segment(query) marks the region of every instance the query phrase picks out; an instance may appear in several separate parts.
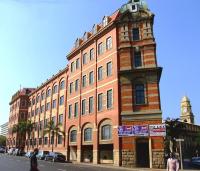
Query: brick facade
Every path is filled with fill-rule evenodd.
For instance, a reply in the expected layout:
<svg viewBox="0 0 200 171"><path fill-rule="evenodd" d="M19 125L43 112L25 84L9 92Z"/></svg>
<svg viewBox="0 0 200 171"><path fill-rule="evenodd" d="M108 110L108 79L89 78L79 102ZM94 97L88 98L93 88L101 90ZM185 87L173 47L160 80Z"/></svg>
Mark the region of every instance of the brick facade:
<svg viewBox="0 0 200 171"><path fill-rule="evenodd" d="M161 75L162 68L158 66L156 58L156 44L153 33L153 26L154 14L149 11L140 1L130 1L110 16L105 16L100 24L94 25L91 32L86 32L83 37L77 40L73 49L67 56L68 62L67 68L62 71L34 91L29 97L31 104L28 110L30 119L37 124L46 120L50 121L54 115L57 121L60 114L63 113L63 124L62 128L65 133L64 142L60 145L57 144L57 139L55 138L54 142L55 151L59 151L67 155L67 160L80 162L103 163L111 163L117 166L163 168L164 164L163 137L118 137L118 126L123 125L138 125L161 124L162 120L162 115L160 101L159 83ZM50 135L45 139L49 141L44 146L44 136L38 132L43 131L43 126L41 130L35 130L32 138L34 141L33 147L38 147L45 150L50 150ZM66 82L64 90L45 98L37 103L32 101L44 92L47 93L49 88L51 91L56 83L58 86L63 78ZM62 94L64 97L64 104L53 109L52 104L54 99L58 101ZM35 111L41 109L41 106L46 106L45 111L36 114ZM42 138L42 143L38 143L38 138ZM47 103L51 104L48 110ZM144 146L145 151L142 151L142 146ZM144 156L138 155L144 152Z"/></svg>

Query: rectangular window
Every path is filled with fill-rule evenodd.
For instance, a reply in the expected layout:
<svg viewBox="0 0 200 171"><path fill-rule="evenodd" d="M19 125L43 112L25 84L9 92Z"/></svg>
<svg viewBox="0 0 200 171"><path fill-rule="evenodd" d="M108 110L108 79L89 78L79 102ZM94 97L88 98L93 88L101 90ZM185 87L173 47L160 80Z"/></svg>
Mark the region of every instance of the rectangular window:
<svg viewBox="0 0 200 171"><path fill-rule="evenodd" d="M83 61L83 65L87 63L87 53L83 54L83 60L82 58Z"/></svg>
<svg viewBox="0 0 200 171"><path fill-rule="evenodd" d="M64 96L61 96L59 102L59 104L60 106L64 104Z"/></svg>
<svg viewBox="0 0 200 171"><path fill-rule="evenodd" d="M90 60L93 60L94 58L94 49L91 49L90 52Z"/></svg>
<svg viewBox="0 0 200 171"><path fill-rule="evenodd" d="M70 95L73 91L73 83L74 82L70 83Z"/></svg>
<svg viewBox="0 0 200 171"><path fill-rule="evenodd" d="M45 93L43 91L41 95L41 100L44 100L45 96Z"/></svg>
<svg viewBox="0 0 200 171"><path fill-rule="evenodd" d="M89 74L89 84L93 84L94 82L94 72L92 70Z"/></svg>
<svg viewBox="0 0 200 171"><path fill-rule="evenodd" d="M112 74L112 62L108 62L107 65L107 76L111 76Z"/></svg>
<svg viewBox="0 0 200 171"><path fill-rule="evenodd" d="M77 117L78 115L78 102L76 102L74 108L74 117Z"/></svg>
<svg viewBox="0 0 200 171"><path fill-rule="evenodd" d="M136 104L145 104L145 94L144 85L142 84L139 84L135 85L135 96Z"/></svg>
<svg viewBox="0 0 200 171"><path fill-rule="evenodd" d="M44 122L44 128L46 128L48 124L48 119L45 119Z"/></svg>
<svg viewBox="0 0 200 171"><path fill-rule="evenodd" d="M39 102L40 98L39 94L36 98L36 104Z"/></svg>
<svg viewBox="0 0 200 171"><path fill-rule="evenodd" d="M78 59L80 58L76 59L76 69L79 69L80 67L80 59Z"/></svg>
<svg viewBox="0 0 200 171"><path fill-rule="evenodd" d="M59 116L59 120L58 120L60 125L64 124L63 123L63 114L60 114Z"/></svg>
<svg viewBox="0 0 200 171"><path fill-rule="evenodd" d="M82 86L85 87L86 87L86 76L85 74L82 78Z"/></svg>
<svg viewBox="0 0 200 171"><path fill-rule="evenodd" d="M141 67L142 65L141 52L140 51L138 52L134 52L134 66L137 67Z"/></svg>
<svg viewBox="0 0 200 171"><path fill-rule="evenodd" d="M78 91L79 81L79 80L78 78L75 82L75 91Z"/></svg>
<svg viewBox="0 0 200 171"><path fill-rule="evenodd" d="M41 113L45 112L44 111L44 105L42 105L41 108Z"/></svg>
<svg viewBox="0 0 200 171"><path fill-rule="evenodd" d="M75 70L75 65L73 61L71 64L71 72L74 72Z"/></svg>
<svg viewBox="0 0 200 171"><path fill-rule="evenodd" d="M98 68L98 80L102 80L103 78L103 67L102 66Z"/></svg>
<svg viewBox="0 0 200 171"><path fill-rule="evenodd" d="M56 117L54 117L56 116L52 117L52 120L54 124L55 127L56 123Z"/></svg>
<svg viewBox="0 0 200 171"><path fill-rule="evenodd" d="M139 28L133 28L132 32L133 34L133 41L141 40L140 39L139 32Z"/></svg>
<svg viewBox="0 0 200 171"><path fill-rule="evenodd" d="M35 112L36 111L32 110L31 115L32 116L34 116Z"/></svg>
<svg viewBox="0 0 200 171"><path fill-rule="evenodd" d="M54 99L52 103L52 108L56 108L56 99Z"/></svg>
<svg viewBox="0 0 200 171"><path fill-rule="evenodd" d="M46 111L50 110L50 104L49 101L46 105Z"/></svg>
<svg viewBox="0 0 200 171"><path fill-rule="evenodd" d="M82 101L82 115L86 114L86 99L85 99L83 100Z"/></svg>
<svg viewBox="0 0 200 171"><path fill-rule="evenodd" d="M42 138L39 138L39 145L42 145Z"/></svg>
<svg viewBox="0 0 200 171"><path fill-rule="evenodd" d="M102 42L98 44L98 55L104 54L103 53L103 43Z"/></svg>
<svg viewBox="0 0 200 171"><path fill-rule="evenodd" d="M113 104L113 96L112 98L113 95L112 90L108 90L107 93L107 106L108 110L110 108L112 108Z"/></svg>
<svg viewBox="0 0 200 171"><path fill-rule="evenodd" d="M58 144L62 144L62 135L58 135Z"/></svg>
<svg viewBox="0 0 200 171"><path fill-rule="evenodd" d="M48 137L44 137L44 145L47 145L48 143Z"/></svg>
<svg viewBox="0 0 200 171"><path fill-rule="evenodd" d="M93 97L89 97L89 113L93 113L94 109L94 98Z"/></svg>
<svg viewBox="0 0 200 171"><path fill-rule="evenodd" d="M69 114L68 112L69 116L67 117L71 118L72 116L72 105L69 105Z"/></svg>
<svg viewBox="0 0 200 171"><path fill-rule="evenodd" d="M35 114L37 114L35 115L39 114L39 108L36 108Z"/></svg>
<svg viewBox="0 0 200 171"><path fill-rule="evenodd" d="M103 94L101 93L102 94L98 94L98 111L102 111L103 107Z"/></svg>
<svg viewBox="0 0 200 171"><path fill-rule="evenodd" d="M40 121L39 128L41 131L43 128L43 121Z"/></svg>
<svg viewBox="0 0 200 171"><path fill-rule="evenodd" d="M106 44L106 49L108 50L112 48L112 38L110 36L108 39L107 37Z"/></svg>

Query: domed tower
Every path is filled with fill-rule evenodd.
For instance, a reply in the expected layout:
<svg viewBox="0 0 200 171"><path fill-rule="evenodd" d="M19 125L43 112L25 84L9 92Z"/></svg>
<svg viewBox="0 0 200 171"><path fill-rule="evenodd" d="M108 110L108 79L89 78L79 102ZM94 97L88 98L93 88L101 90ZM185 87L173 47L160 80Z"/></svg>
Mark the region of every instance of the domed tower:
<svg viewBox="0 0 200 171"><path fill-rule="evenodd" d="M192 109L189 98L186 96L184 96L181 101L181 114L180 119L182 122L186 122L192 124L194 124L194 116L192 112Z"/></svg>

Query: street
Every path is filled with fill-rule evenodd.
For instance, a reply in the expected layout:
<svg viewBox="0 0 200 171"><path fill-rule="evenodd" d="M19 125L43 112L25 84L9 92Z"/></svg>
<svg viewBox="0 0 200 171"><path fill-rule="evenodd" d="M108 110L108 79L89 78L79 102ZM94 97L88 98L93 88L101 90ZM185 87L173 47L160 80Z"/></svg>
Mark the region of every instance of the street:
<svg viewBox="0 0 200 171"><path fill-rule="evenodd" d="M109 166L101 165L103 166L98 166L86 164L81 164L65 163L49 162L41 160L38 160L39 168L40 171L127 171L164 171L161 169L147 169L137 168L133 169L127 168L120 168ZM0 171L29 171L30 169L30 159L24 157L14 156L10 156L6 154L0 154Z"/></svg>
<svg viewBox="0 0 200 171"><path fill-rule="evenodd" d="M119 169L115 168L107 168L99 167L92 165L77 164L67 163L55 163L39 160L38 159L39 169L41 171L118 171L127 170L123 168ZM28 158L16 156L11 156L3 154L0 154L0 171L29 171L30 167L30 162Z"/></svg>

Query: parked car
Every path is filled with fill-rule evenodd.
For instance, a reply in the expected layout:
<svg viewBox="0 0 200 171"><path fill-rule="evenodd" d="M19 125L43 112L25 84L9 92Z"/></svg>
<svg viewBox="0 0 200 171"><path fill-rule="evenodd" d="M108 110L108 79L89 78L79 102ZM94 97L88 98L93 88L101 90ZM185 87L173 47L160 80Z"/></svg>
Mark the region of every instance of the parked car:
<svg viewBox="0 0 200 171"><path fill-rule="evenodd" d="M19 149L17 148L13 150L12 155L17 156L19 151Z"/></svg>
<svg viewBox="0 0 200 171"><path fill-rule="evenodd" d="M26 153L25 156L26 157L31 158L31 157L33 154L34 153L30 151Z"/></svg>
<svg viewBox="0 0 200 171"><path fill-rule="evenodd" d="M192 157L191 164L192 166L200 168L200 157Z"/></svg>
<svg viewBox="0 0 200 171"><path fill-rule="evenodd" d="M0 153L5 153L6 151L7 150L3 147L0 148Z"/></svg>
<svg viewBox="0 0 200 171"><path fill-rule="evenodd" d="M50 154L49 153L49 151L46 151L40 150L36 156L38 159L43 160L45 159L46 155Z"/></svg>
<svg viewBox="0 0 200 171"><path fill-rule="evenodd" d="M11 148L8 150L8 154L11 155L12 155L15 150L15 148Z"/></svg>
<svg viewBox="0 0 200 171"><path fill-rule="evenodd" d="M65 162L66 158L66 156L61 153L57 152L48 152L50 153L45 156L45 161L48 161L49 160L53 162L60 161L61 162Z"/></svg>

